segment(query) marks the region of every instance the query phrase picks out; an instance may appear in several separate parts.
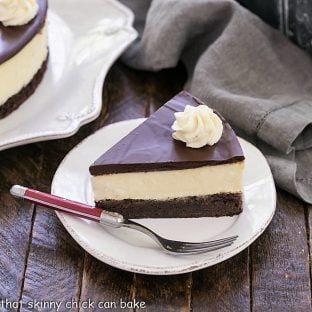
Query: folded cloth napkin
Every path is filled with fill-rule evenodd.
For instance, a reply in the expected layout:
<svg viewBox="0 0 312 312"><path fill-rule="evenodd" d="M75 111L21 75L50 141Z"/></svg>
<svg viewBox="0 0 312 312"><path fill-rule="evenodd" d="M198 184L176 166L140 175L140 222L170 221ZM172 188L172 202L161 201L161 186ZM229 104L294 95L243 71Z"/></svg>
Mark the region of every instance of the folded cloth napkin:
<svg viewBox="0 0 312 312"><path fill-rule="evenodd" d="M232 0L135 0L123 0L136 14L135 26L141 35L124 54L122 59L132 68L156 71L162 69L176 66L179 60L183 60L188 72L188 80L185 88L221 113L231 124L238 133L245 136L262 150L271 167L277 185L307 202L312 204L312 59L279 32L266 24L257 17Z"/></svg>

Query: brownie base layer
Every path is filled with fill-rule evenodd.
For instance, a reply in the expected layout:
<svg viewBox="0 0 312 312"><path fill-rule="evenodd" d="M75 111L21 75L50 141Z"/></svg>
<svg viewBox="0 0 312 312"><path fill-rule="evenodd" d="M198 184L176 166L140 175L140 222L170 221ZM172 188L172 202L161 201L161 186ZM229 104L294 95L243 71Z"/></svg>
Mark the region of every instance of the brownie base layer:
<svg viewBox="0 0 312 312"><path fill-rule="evenodd" d="M135 199L113 200L102 200L96 202L96 206L109 211L117 212L130 219L149 218L188 218L211 217L231 216L239 214L242 210L242 193L220 193L206 196L194 196L164 200L145 200Z"/></svg>
<svg viewBox="0 0 312 312"><path fill-rule="evenodd" d="M10 97L4 104L0 106L0 119L1 119L7 116L15 110L34 93L37 87L40 83L41 82L45 72L47 68L48 59L48 55L46 59L43 63L41 67L37 72L31 81L18 93Z"/></svg>

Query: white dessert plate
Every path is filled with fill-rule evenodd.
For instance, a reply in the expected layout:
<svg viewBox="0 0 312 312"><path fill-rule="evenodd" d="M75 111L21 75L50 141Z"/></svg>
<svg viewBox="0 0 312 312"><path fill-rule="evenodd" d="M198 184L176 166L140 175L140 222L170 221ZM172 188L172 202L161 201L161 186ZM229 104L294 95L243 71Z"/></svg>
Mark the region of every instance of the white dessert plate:
<svg viewBox="0 0 312 312"><path fill-rule="evenodd" d="M202 254L182 256L174 256L163 252L150 238L139 232L129 229L114 229L107 227L63 213L57 213L62 223L75 240L89 253L100 260L112 266L125 270L145 274L166 275L183 273L193 271L216 264L235 255L250 245L265 229L274 215L276 203L276 194L275 187L270 169L262 153L255 147L244 140L240 140L246 158L244 174L244 204L243 211L240 215L232 217L185 219L142 219L137 221L147 226L161 235L170 239L200 242L230 236L237 234L238 238L232 246L212 252ZM52 184L52 193L67 198L94 205L93 196L88 168L91 163L133 129L145 119L134 119L113 124L106 126L84 140L67 155L60 165L54 177Z"/></svg>
<svg viewBox="0 0 312 312"><path fill-rule="evenodd" d="M0 120L0 150L33 142L54 139L71 136L83 125L95 119L100 113L102 105L102 88L105 77L111 65L137 36L136 31L131 26L133 19L132 12L115 0L94 0L90 1L82 0L55 0L49 1L48 24L49 46L49 56L48 67L43 79L33 95L16 110L7 117Z"/></svg>

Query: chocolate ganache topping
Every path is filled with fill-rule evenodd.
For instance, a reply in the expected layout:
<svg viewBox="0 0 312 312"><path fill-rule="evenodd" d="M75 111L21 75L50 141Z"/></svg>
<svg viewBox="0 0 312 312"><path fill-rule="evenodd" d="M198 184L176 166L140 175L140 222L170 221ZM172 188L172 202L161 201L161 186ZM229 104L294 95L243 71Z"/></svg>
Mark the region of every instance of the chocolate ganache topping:
<svg viewBox="0 0 312 312"><path fill-rule="evenodd" d="M19 52L40 30L44 25L47 13L47 6L48 8L47 0L37 0L39 8L36 16L28 23L24 25L18 26L5 26L0 22L0 64L5 62Z"/></svg>
<svg viewBox="0 0 312 312"><path fill-rule="evenodd" d="M220 140L212 146L207 145L203 147L195 149L186 147L185 143L173 139L171 126L175 119L174 113L183 111L186 105L197 106L203 103L188 93L183 91L170 100L166 103L145 121L126 136L105 153L90 166L90 174L97 175L115 173L152 171L187 169L199 167L207 165L216 165L236 162L244 160L243 152L236 136L233 130L220 114L218 114L223 123L223 131Z"/></svg>

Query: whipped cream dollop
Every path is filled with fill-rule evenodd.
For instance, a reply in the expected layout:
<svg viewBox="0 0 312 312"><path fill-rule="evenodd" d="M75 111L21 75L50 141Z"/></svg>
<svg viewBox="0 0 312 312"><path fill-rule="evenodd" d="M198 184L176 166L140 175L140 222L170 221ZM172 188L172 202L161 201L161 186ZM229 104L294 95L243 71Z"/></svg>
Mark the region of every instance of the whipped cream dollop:
<svg viewBox="0 0 312 312"><path fill-rule="evenodd" d="M187 147L195 148L199 148L208 145L213 145L219 141L222 135L223 129L223 124L219 116L214 113L212 109L205 105L194 106L186 105L184 112L178 112L174 114L176 119L171 127L175 131L172 135L174 139L179 140L186 143Z"/></svg>
<svg viewBox="0 0 312 312"><path fill-rule="evenodd" d="M38 5L37 0L0 0L0 22L5 26L17 26L26 24L35 17L39 9Z"/></svg>

